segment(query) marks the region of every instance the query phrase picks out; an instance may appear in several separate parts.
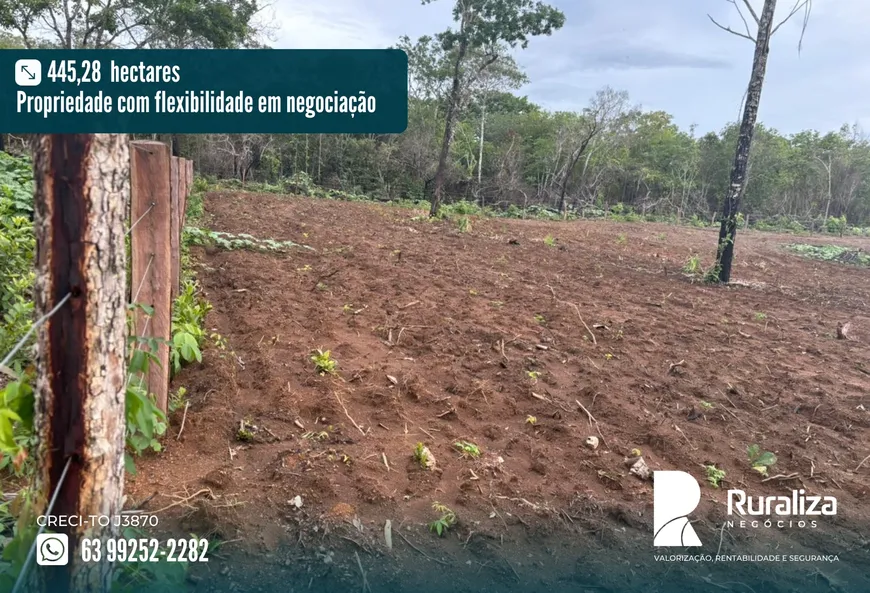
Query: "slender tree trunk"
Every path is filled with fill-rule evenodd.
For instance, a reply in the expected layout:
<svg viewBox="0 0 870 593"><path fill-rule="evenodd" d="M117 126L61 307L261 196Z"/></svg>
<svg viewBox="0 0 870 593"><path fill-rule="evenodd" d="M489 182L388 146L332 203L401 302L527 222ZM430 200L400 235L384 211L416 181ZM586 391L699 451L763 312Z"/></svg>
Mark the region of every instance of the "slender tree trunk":
<svg viewBox="0 0 870 593"><path fill-rule="evenodd" d="M434 193L430 211L430 217L437 216L440 206L450 147L453 137L454 127L459 108L461 66L468 49L467 42L463 39L459 46L454 68L452 88L448 102L445 123L445 128L439 160L434 181Z"/></svg>
<svg viewBox="0 0 870 593"><path fill-rule="evenodd" d="M482 208L484 205L484 199L481 190L484 141L486 114L486 101L484 95L482 106L479 149L477 189L480 196L480 204Z"/></svg>
<svg viewBox="0 0 870 593"><path fill-rule="evenodd" d="M563 219L567 218L567 205L566 196L568 184L574 169L579 161L586 151L589 143L593 136L590 137L584 140L578 150L572 155L571 160L568 164L560 190L559 209Z"/></svg>
<svg viewBox="0 0 870 593"><path fill-rule="evenodd" d="M765 0L759 21L753 65L744 108L735 155L730 175L730 184L724 201L723 216L720 229L717 253L717 281L724 283L730 282L737 225L737 216L741 200L745 192L748 175L748 164L752 139L756 122L770 46L770 38L776 4L776 0Z"/></svg>
<svg viewBox="0 0 870 593"><path fill-rule="evenodd" d="M69 299L38 331L35 421L39 460L37 514L45 514L51 495L58 493L51 516L117 516L121 513L124 476L126 342L126 293L125 222L130 193L128 144L126 134L56 134L37 137L34 147L34 162L37 251L36 315L48 313L69 294ZM110 590L112 582L111 562L82 563L78 545L83 538L105 538L120 535L112 520L107 526L93 519L91 524L62 527L60 531L69 535L69 566L40 567L34 572L42 579L41 590L54 592Z"/></svg>
<svg viewBox="0 0 870 593"><path fill-rule="evenodd" d="M177 157L181 157L180 150L180 140L178 134L171 134L171 144L172 156Z"/></svg>

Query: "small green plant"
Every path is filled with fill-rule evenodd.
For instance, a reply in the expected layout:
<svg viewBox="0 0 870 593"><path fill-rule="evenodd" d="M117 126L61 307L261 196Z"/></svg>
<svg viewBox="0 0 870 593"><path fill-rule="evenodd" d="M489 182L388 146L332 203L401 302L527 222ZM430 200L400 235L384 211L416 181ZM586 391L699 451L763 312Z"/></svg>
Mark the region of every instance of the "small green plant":
<svg viewBox="0 0 870 593"><path fill-rule="evenodd" d="M471 442L465 441L459 441L453 444L461 453L463 457L470 459L476 459L480 457L481 453L479 447L475 444Z"/></svg>
<svg viewBox="0 0 870 593"><path fill-rule="evenodd" d="M236 437L238 441L246 443L251 443L254 439L254 433L246 428L240 428L237 432Z"/></svg>
<svg viewBox="0 0 870 593"><path fill-rule="evenodd" d="M315 369L320 375L335 374L338 364L338 362L332 358L330 350L323 351L322 349L317 349L312 355L310 359L315 365Z"/></svg>
<svg viewBox="0 0 870 593"><path fill-rule="evenodd" d="M844 215L840 217L829 217L825 223L826 231L831 234L836 234L842 237L848 226L846 216Z"/></svg>
<svg viewBox="0 0 870 593"><path fill-rule="evenodd" d="M345 304L342 309L342 310L345 314L353 312L353 304Z"/></svg>
<svg viewBox="0 0 870 593"><path fill-rule="evenodd" d="M665 241L667 236L666 233L660 233L655 237L660 241Z"/></svg>
<svg viewBox="0 0 870 593"><path fill-rule="evenodd" d="M619 245L626 245L628 240L626 234L624 233L620 233L617 237L616 243Z"/></svg>
<svg viewBox="0 0 870 593"><path fill-rule="evenodd" d="M552 235L548 234L543 240L544 244L550 247L554 247L556 244L556 240Z"/></svg>
<svg viewBox="0 0 870 593"><path fill-rule="evenodd" d="M683 267L683 273L690 275L696 275L700 273L702 269L700 259L698 255L691 255L687 260Z"/></svg>
<svg viewBox="0 0 870 593"><path fill-rule="evenodd" d="M537 383L537 381L542 373L539 371L527 371L527 376L531 379L533 383Z"/></svg>
<svg viewBox="0 0 870 593"><path fill-rule="evenodd" d="M767 315L765 313L761 312L757 312L755 313L754 314L754 319L757 321L763 321L767 319Z"/></svg>
<svg viewBox="0 0 870 593"><path fill-rule="evenodd" d="M458 220L458 229L460 233L467 233L471 232L472 227L470 219L466 216L461 216Z"/></svg>
<svg viewBox="0 0 870 593"><path fill-rule="evenodd" d="M537 423L537 419L535 416L529 415L528 414L525 421L527 424L534 425Z"/></svg>
<svg viewBox="0 0 870 593"><path fill-rule="evenodd" d="M611 361L614 357L615 356L611 353L605 353L604 358L609 361L610 359Z"/></svg>
<svg viewBox="0 0 870 593"><path fill-rule="evenodd" d="M419 441L415 446L414 453L414 459L419 465L425 469L431 469L435 466L435 461L433 456L426 445Z"/></svg>
<svg viewBox="0 0 870 593"><path fill-rule="evenodd" d="M750 464L753 470L767 477L769 468L776 464L777 460L775 454L769 451L765 451L761 450L760 446L756 444L752 444L747 447L747 453Z"/></svg>
<svg viewBox="0 0 870 593"><path fill-rule="evenodd" d="M718 468L714 465L706 465L705 468L706 478L713 488L719 488L721 481L726 477L726 472Z"/></svg>
<svg viewBox="0 0 870 593"><path fill-rule="evenodd" d="M700 407L705 411L710 411L714 409L714 405L712 403L704 401L700 401Z"/></svg>
<svg viewBox="0 0 870 593"><path fill-rule="evenodd" d="M235 235L230 233L214 231L193 227L184 227L183 232L183 239L185 243L192 245L199 245L227 250L247 250L265 252L283 253L295 248L314 250L310 246L299 244L292 241L279 241L272 239L261 239L245 233Z"/></svg>
<svg viewBox="0 0 870 593"><path fill-rule="evenodd" d="M182 386L174 393L170 394L168 406L170 413L174 412L179 409L182 409L188 401L186 388Z"/></svg>
<svg viewBox="0 0 870 593"><path fill-rule="evenodd" d="M539 324L540 325L544 325L546 324L546 320L544 316L539 314L535 314L534 317L535 322Z"/></svg>
<svg viewBox="0 0 870 593"><path fill-rule="evenodd" d="M456 514L448 507L436 501L432 506L433 510L440 514L439 518L429 524L430 531L441 537L457 522Z"/></svg>

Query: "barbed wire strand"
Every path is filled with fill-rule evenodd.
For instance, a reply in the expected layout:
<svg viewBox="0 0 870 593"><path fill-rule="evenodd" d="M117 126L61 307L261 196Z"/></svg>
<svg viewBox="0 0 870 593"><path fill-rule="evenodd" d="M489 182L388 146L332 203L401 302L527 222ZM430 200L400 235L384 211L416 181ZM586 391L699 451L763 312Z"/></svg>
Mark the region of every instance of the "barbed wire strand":
<svg viewBox="0 0 870 593"><path fill-rule="evenodd" d="M136 303L143 287L149 271L154 259L154 254L151 254L151 256L144 272L138 288L130 304Z"/></svg>
<svg viewBox="0 0 870 593"><path fill-rule="evenodd" d="M137 336L137 342L136 346L133 350L130 360L128 364L132 364L133 359L137 350L139 350L138 345L138 340L145 337L149 323L150 325L151 315L147 316L144 324L143 329L141 334ZM128 388L134 374L128 373L126 385ZM139 386L141 387L144 380L144 372L140 377L140 382Z"/></svg>
<svg viewBox="0 0 870 593"><path fill-rule="evenodd" d="M27 341L34 331L49 319L72 297L72 293L70 292L52 309L35 322L22 338L12 349L6 357L0 362L0 366L6 366L20 349L25 345Z"/></svg>
<svg viewBox="0 0 870 593"><path fill-rule="evenodd" d="M29 550L26 558L14 587L11 593L18 593L26 580L27 572L35 554L38 537L44 532L47 522L40 527ZM69 469L73 457L69 457L66 462L65 466L45 513L46 516L50 516Z"/></svg>
<svg viewBox="0 0 870 593"><path fill-rule="evenodd" d="M129 235L133 230L150 212L155 206L157 202L151 202L149 207L130 227L126 232L125 235Z"/></svg>

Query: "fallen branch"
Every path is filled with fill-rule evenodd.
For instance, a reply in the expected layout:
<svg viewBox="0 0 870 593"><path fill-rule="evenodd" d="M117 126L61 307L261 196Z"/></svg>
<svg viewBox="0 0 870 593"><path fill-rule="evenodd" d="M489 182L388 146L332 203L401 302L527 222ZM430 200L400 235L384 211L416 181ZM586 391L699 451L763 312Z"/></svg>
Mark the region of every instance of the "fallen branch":
<svg viewBox="0 0 870 593"><path fill-rule="evenodd" d="M594 417L579 401L579 400L574 399L577 404L583 411L587 415L590 425L590 426L594 423L598 424L597 423L597 421Z"/></svg>
<svg viewBox="0 0 870 593"><path fill-rule="evenodd" d="M863 459L854 470L856 473L869 459L870 461L870 455L869 455Z"/></svg>
<svg viewBox="0 0 870 593"><path fill-rule="evenodd" d="M800 478L800 474L795 472L787 475L783 474L778 474L774 476L771 476L761 480L761 482L767 482L773 480L788 480L793 479Z"/></svg>
<svg viewBox="0 0 870 593"><path fill-rule="evenodd" d="M357 428L365 437L366 433L365 432L348 413L347 409L343 403L341 399L335 391L334 395L341 406L346 416L351 422L355 428Z"/></svg>
<svg viewBox="0 0 870 593"><path fill-rule="evenodd" d="M182 434L185 424L187 414L190 403L188 400L185 404L185 406L182 421L180 427L176 440L179 440Z"/></svg>
<svg viewBox="0 0 870 593"><path fill-rule="evenodd" d="M594 423L594 427L598 433L601 440L605 447L609 447L600 429L599 423L595 417L578 401L580 400L575 399L576 403L587 416L591 427Z"/></svg>
<svg viewBox="0 0 870 593"><path fill-rule="evenodd" d="M685 364L685 360L680 360L679 362L675 363L671 363L668 370L668 374L669 374L673 373L675 369L684 365Z"/></svg>
<svg viewBox="0 0 870 593"><path fill-rule="evenodd" d="M561 301L556 295L555 290L549 285L546 286L551 292L554 299L563 304L572 306L577 314L580 320L582 325L584 326L592 340L593 344L597 345L597 341L595 335L583 319L578 306L576 304L565 301Z"/></svg>
<svg viewBox="0 0 870 593"><path fill-rule="evenodd" d="M354 555L356 559L359 569L361 573L363 584L363 592L372 591L367 581L366 574L362 566L361 561L358 555L357 551L354 551Z"/></svg>
<svg viewBox="0 0 870 593"><path fill-rule="evenodd" d="M160 509L151 512L150 514L156 514L162 512L179 505L184 504L195 498L201 494L208 493L213 500L215 498L213 492L208 488L204 488L189 496L181 499L175 502Z"/></svg>
<svg viewBox="0 0 870 593"><path fill-rule="evenodd" d="M396 530L396 534L397 534L413 549L429 560L433 561L446 566L449 566L450 564L446 562L440 560L429 556L419 548L413 544L402 534L400 530Z"/></svg>

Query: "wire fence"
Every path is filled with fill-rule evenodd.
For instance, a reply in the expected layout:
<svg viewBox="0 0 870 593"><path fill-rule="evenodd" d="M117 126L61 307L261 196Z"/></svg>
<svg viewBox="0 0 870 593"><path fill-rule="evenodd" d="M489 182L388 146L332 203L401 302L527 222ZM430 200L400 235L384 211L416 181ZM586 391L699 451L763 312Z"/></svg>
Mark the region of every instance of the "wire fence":
<svg viewBox="0 0 870 593"><path fill-rule="evenodd" d="M123 236L132 238L129 244L131 268L135 270L138 266L131 263L142 261L144 252L149 257L140 277L133 279L139 282L127 306L134 311L145 286L151 283L151 297L154 297L154 285L162 285L163 278L154 278L154 264L157 258L169 258L176 267L180 260L180 222L183 218L187 195L192 185L193 177L192 161L171 157L166 153L168 163L164 161L166 176L170 184L166 204L153 199L146 209L129 226ZM62 309L74 295L70 291L46 313L36 320L0 363L0 367L5 367L26 346L32 335ZM126 372L126 389L134 374L129 372L136 353L147 336L155 310L152 305L152 310L146 312L141 332L133 326L134 339ZM27 580L36 550L38 537L44 532L47 521L38 530L28 550L27 555L16 580L12 593L19 593ZM68 474L73 457L68 456L59 480L55 485L45 515L50 516ZM131 236L140 223L154 217L158 210L162 219L156 219L148 232ZM171 248L171 238L162 234L177 233L175 249ZM151 245L150 251L136 248L137 242ZM152 328L152 333L159 331L169 333L170 327ZM171 319L171 311L162 311L165 327L167 318ZM163 286L163 296L170 295L169 301L165 305L171 306L171 293ZM131 183L152 183L152 179L144 180L131 179ZM146 373L140 372L140 387L144 384ZM168 387L168 369L162 376L167 384L164 388ZM136 195L154 195L152 191L140 192ZM148 150L146 158L154 158L154 152ZM166 187L157 181L155 187Z"/></svg>
<svg viewBox="0 0 870 593"><path fill-rule="evenodd" d="M36 548L37 541L39 537L44 531L48 521L45 521L39 528L33 542L28 551L27 556L11 593L18 593L27 580L28 570L33 560ZM45 513L46 516L50 516L66 477L73 457L68 457L63 470L51 498Z"/></svg>

